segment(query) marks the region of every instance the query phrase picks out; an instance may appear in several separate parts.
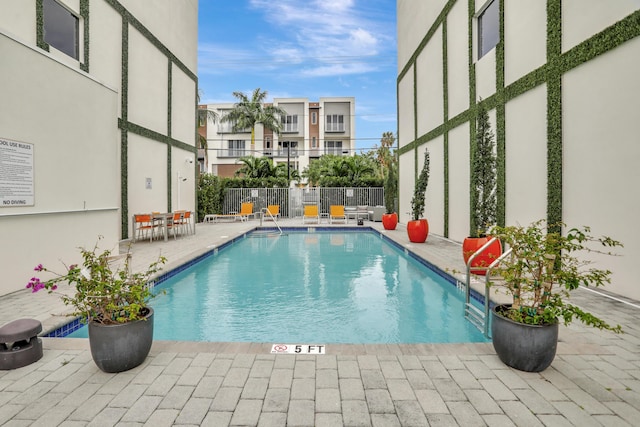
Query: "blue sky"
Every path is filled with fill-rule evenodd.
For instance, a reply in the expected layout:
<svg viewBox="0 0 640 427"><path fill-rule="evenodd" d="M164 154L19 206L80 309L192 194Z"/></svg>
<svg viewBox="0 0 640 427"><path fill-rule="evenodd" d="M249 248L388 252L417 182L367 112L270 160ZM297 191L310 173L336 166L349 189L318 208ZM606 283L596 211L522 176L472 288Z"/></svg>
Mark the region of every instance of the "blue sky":
<svg viewBox="0 0 640 427"><path fill-rule="evenodd" d="M249 94L257 87L268 92L268 103L275 97L306 97L312 102L322 97L339 96L354 96L356 104L356 147L361 150L377 146L384 131L396 132L396 79L397 75L396 26L396 0L199 0L199 15L198 77L202 103L235 102L232 92L239 91Z"/></svg>

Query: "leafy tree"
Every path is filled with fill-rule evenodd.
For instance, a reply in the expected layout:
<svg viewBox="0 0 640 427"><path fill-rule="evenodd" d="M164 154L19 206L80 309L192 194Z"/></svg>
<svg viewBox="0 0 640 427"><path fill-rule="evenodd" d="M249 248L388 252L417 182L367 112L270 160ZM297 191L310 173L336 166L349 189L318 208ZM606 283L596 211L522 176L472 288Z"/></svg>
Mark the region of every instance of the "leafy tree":
<svg viewBox="0 0 640 427"><path fill-rule="evenodd" d="M396 139L392 132L384 132L380 141L380 147L375 147L375 156L376 160L380 167L379 170L380 177L384 178L387 174L387 171L390 166L395 160L395 155L392 149L396 141Z"/></svg>
<svg viewBox="0 0 640 427"><path fill-rule="evenodd" d="M375 161L371 156L357 154L353 156L325 155L314 161L303 171L302 176L307 177L310 183L315 184L326 182L326 178L345 178L346 186L354 186L353 182L359 180L373 178L377 178L376 173L377 167Z"/></svg>
<svg viewBox="0 0 640 427"><path fill-rule="evenodd" d="M415 184L414 193L411 203L412 213L412 219L417 222L423 214L425 207L425 195L428 184L430 169L430 157L428 149L425 149L424 162L423 167Z"/></svg>
<svg viewBox="0 0 640 427"><path fill-rule="evenodd" d="M281 129L281 117L286 115L286 111L279 107L271 105L265 106L264 101L267 95L267 91L261 91L260 88L255 88L250 99L243 92L233 92L233 96L238 99L232 110L221 118L221 122L229 122L233 123L233 130L251 129L251 148L253 149L255 145L255 128L256 124L260 123L267 129L271 130L276 133L280 133Z"/></svg>
<svg viewBox="0 0 640 427"><path fill-rule="evenodd" d="M497 160L495 150L495 140L489 119L489 115L486 109L481 104L478 114L475 142L475 151L472 155L471 179L472 183L472 220L471 237L485 234L488 227L496 222L497 199L496 194L496 176Z"/></svg>
<svg viewBox="0 0 640 427"><path fill-rule="evenodd" d="M235 172L235 176L243 175L244 177L251 178L265 178L274 177L278 178L287 177L286 164L282 163L275 165L272 159L267 157L262 157L246 156L239 159L239 161L244 164L240 169Z"/></svg>

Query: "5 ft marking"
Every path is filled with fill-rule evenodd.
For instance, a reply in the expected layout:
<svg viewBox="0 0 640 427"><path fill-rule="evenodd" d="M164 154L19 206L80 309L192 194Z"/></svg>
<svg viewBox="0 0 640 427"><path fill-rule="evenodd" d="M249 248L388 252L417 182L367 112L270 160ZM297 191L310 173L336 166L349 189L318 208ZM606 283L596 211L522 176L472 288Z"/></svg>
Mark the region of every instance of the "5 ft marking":
<svg viewBox="0 0 640 427"><path fill-rule="evenodd" d="M271 354L325 354L326 349L326 345L317 345L299 344L295 345L277 344L272 345Z"/></svg>

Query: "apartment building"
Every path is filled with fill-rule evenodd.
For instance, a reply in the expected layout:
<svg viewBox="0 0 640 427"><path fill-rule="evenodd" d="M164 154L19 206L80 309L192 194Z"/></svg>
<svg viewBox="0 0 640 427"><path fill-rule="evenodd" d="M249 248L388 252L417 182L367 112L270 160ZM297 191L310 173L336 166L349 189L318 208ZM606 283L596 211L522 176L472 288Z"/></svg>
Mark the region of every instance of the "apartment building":
<svg viewBox="0 0 640 427"><path fill-rule="evenodd" d="M561 0L534 1L470 0L417 2L412 0L397 0L398 36L398 130L400 173L400 217L405 223L409 218L411 194L427 148L430 153L431 174L426 195L426 216L434 233L461 241L470 233L470 155L474 142L477 105L482 104L489 110L492 127L496 136L498 161L498 223L526 225L535 220L561 221L571 226L589 225L595 235L607 235L625 243L619 257L592 256L598 267L613 271L612 284L606 289L631 298L640 299L640 287L636 286L635 260L640 254L640 232L637 223L640 201L634 190L640 183L638 134L640 75L640 5L639 1Z"/></svg>
<svg viewBox="0 0 640 427"><path fill-rule="evenodd" d="M254 134L255 145L251 147L251 129L234 129L233 123L220 121L201 123L200 133L206 135L207 149L200 151L199 158L201 170L223 177L232 177L241 166L239 159L245 156L265 156L273 159L275 164L283 163L289 165L292 170L302 171L312 161L325 154L348 155L355 155L355 97L323 97L317 102L310 102L308 98L274 98L273 105L280 107L287 113L281 120L281 131L278 135L258 124ZM233 103L218 103L198 106L215 111L220 119L234 107Z"/></svg>
<svg viewBox="0 0 640 427"><path fill-rule="evenodd" d="M23 289L37 264L62 267L60 260L70 263L79 261L78 247L92 247L102 235L101 247L118 251L118 242L131 236L131 217L134 213L180 209L195 210L196 154L196 117L198 0L155 0L150 8L148 2L134 0L6 0L0 2L0 232L0 269L3 273L0 295Z"/></svg>

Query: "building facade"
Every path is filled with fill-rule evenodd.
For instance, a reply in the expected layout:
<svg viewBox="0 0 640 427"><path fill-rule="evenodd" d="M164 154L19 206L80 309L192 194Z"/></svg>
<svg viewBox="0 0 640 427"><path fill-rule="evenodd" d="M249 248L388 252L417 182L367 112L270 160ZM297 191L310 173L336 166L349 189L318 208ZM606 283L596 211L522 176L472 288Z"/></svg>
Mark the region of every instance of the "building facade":
<svg viewBox="0 0 640 427"><path fill-rule="evenodd" d="M256 145L251 146L251 129L233 130L233 123L220 121L201 123L200 134L206 134L207 150L200 153L201 170L223 177L232 177L241 166L238 162L242 156L263 156L272 158L275 164L283 163L289 165L291 170L302 171L313 160L325 154L346 155L355 155L355 97L323 97L317 102L311 102L306 98L275 98L273 104L287 112L286 116L281 118L282 128L279 136L260 124L256 125L254 140ZM215 111L218 117L222 118L234 107L233 103L220 103L199 106Z"/></svg>
<svg viewBox="0 0 640 427"><path fill-rule="evenodd" d="M635 257L640 255L640 232L636 225L640 202L634 189L640 182L638 131L640 100L640 2L633 0L606 2L595 0L555 0L524 2L497 0L441 0L425 2L397 0L398 35L398 133L400 161L400 217L405 223L409 218L411 194L426 148L430 153L431 176L426 194L426 214L432 232L461 242L470 233L470 154L473 144L477 106L481 103L490 111L490 119L497 141L498 169L498 223L508 225L529 223L540 218L575 226L589 225L595 235L607 235L623 242L625 246L616 257L592 255L598 266L614 272L608 291L640 300L640 289L635 282Z"/></svg>
<svg viewBox="0 0 640 427"><path fill-rule="evenodd" d="M195 208L196 148L197 38L198 0L157 0L150 9L145 2L129 0L7 0L0 3L0 91L2 98L0 105L0 267L4 274L0 286L0 295L24 288L36 265L41 263L52 268L62 267L60 260L71 263L79 260L78 246L91 247L103 236L100 247L117 251L118 242L131 236L133 213Z"/></svg>

